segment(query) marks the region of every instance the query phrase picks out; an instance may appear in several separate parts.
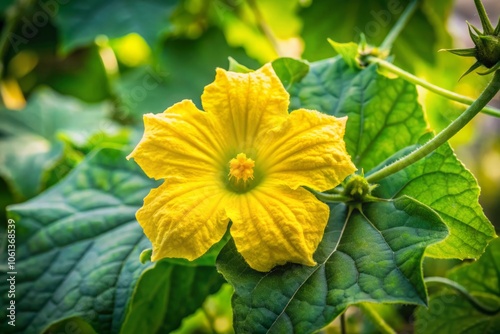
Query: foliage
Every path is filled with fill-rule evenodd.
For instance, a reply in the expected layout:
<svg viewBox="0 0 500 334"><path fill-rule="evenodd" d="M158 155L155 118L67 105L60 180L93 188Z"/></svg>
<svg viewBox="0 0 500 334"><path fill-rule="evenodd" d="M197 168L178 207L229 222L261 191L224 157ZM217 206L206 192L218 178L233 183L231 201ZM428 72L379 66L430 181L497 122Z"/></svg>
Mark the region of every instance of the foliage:
<svg viewBox="0 0 500 334"><path fill-rule="evenodd" d="M390 48L379 48L412 1L187 0L107 1L8 1L0 5L2 28L0 44L0 181L1 235L6 235L0 254L0 268L15 277L15 297L10 297L11 282L0 281L2 332L55 333L77 330L83 333L303 333L338 330L337 316L345 317L352 332L388 331L385 321L401 330L411 325L408 315L415 311L415 333L492 333L500 331L499 243L489 217L498 227L498 171L498 135L477 122L421 159L362 188L348 177L340 187L314 195L329 205L330 213L324 236L314 256L315 267L288 263L264 273L250 269L228 234L198 260L170 259L150 263L147 250L152 246L134 217L147 194L161 183L147 177L135 162L124 159L143 135L143 114L161 112L182 99L191 99L200 109L202 89L213 80L217 66L245 74L269 61L290 96L289 110L305 108L348 119L344 141L361 180L368 180L386 167L421 149L464 110L459 104L419 89L412 83L369 60L376 56L443 87L469 96L478 96L492 76L471 75L457 81L472 63L436 50L457 45L446 26L454 1L421 1ZM432 290L437 280L423 278L438 271L443 259L466 260L445 276L458 285ZM456 153L462 158L481 151L483 155L467 161L468 170L453 151L459 141L474 149L465 155L463 146ZM7 323L10 301L15 300L15 328ZM499 33L480 14L484 31L494 37ZM11 266L10 234L15 229L15 263ZM425 256L437 259L434 266L421 267ZM479 201L480 189L476 177L483 188L482 207ZM481 141L472 141L475 130Z"/></svg>

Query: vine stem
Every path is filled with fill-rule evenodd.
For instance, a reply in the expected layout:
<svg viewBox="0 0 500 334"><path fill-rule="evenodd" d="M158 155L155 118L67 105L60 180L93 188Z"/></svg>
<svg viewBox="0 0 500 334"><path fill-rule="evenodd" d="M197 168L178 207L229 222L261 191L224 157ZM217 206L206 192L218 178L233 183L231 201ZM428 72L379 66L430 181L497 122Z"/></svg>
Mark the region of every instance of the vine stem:
<svg viewBox="0 0 500 334"><path fill-rule="evenodd" d="M350 199L350 198L341 194L337 194L323 193L310 188L306 188L307 190L311 192L320 200L324 202L336 203L337 202L346 202L352 199Z"/></svg>
<svg viewBox="0 0 500 334"><path fill-rule="evenodd" d="M475 308L482 313L490 315L494 315L500 312L500 308L494 309L484 304L469 293L467 289L458 283L452 280L446 278L440 277L428 277L424 279L425 283L436 283L445 285L455 290L464 296L473 306Z"/></svg>
<svg viewBox="0 0 500 334"><path fill-rule="evenodd" d="M388 325L386 321L382 318L378 312L372 308L369 304L365 303L361 303L363 304L357 304L356 306L369 318L376 326L379 331L383 334L396 334L396 332L393 328Z"/></svg>
<svg viewBox="0 0 500 334"><path fill-rule="evenodd" d="M369 63L375 63L384 69L388 71L397 75L407 81L412 83L423 87L430 91L449 99L463 104L470 105L474 102L474 99L452 92L430 83L417 77L386 61L379 58L373 57L371 56L366 59ZM491 107L485 106L481 111L486 114L500 118L500 110Z"/></svg>
<svg viewBox="0 0 500 334"><path fill-rule="evenodd" d="M405 10L400 17L396 23L391 29L380 46L381 50L382 49L390 50L394 42L409 21L412 16L417 8L418 0L413 0L405 9Z"/></svg>
<svg viewBox="0 0 500 334"><path fill-rule="evenodd" d="M255 0L247 0L247 3L253 12L256 19L258 23L258 27L271 44L278 56L283 56L283 54L278 41L272 30L267 23L264 18Z"/></svg>
<svg viewBox="0 0 500 334"><path fill-rule="evenodd" d="M447 141L463 128L467 124L472 120L477 113L493 98L500 88L500 70L496 70L492 80L481 94L476 101L471 104L462 114L434 137L426 143L411 153L399 160L389 165L366 177L367 182L374 183L384 178L401 170L425 157Z"/></svg>

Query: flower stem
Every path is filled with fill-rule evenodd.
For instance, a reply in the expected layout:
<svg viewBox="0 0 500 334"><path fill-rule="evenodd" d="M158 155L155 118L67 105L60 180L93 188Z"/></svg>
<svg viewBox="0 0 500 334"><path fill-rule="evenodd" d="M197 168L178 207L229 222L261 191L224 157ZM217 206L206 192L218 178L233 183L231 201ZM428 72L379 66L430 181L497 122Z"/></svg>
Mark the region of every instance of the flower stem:
<svg viewBox="0 0 500 334"><path fill-rule="evenodd" d="M370 183L374 183L384 178L401 170L425 157L447 141L465 126L468 122L472 120L477 113L493 98L500 88L500 70L497 70L494 75L492 80L474 103L471 104L462 114L439 133L425 144L406 156L392 164L388 165L365 178Z"/></svg>
<svg viewBox="0 0 500 334"><path fill-rule="evenodd" d="M367 303L360 303L362 304L357 304L356 306L361 309L366 316L375 324L380 333L387 334L396 334L396 331L391 327L387 324L387 323L373 307Z"/></svg>
<svg viewBox="0 0 500 334"><path fill-rule="evenodd" d="M430 91L449 99L463 104L470 105L474 102L474 99L449 91L438 86L434 85L411 74L388 62L379 58L373 57L368 57L366 61L373 63L377 63L381 67L416 85L422 86ZM500 118L500 110L490 107L485 106L481 111L486 114Z"/></svg>
<svg viewBox="0 0 500 334"><path fill-rule="evenodd" d="M402 14L396 23L389 32L380 46L380 49L390 50L394 42L397 38L406 25L417 8L418 0L413 0L408 6Z"/></svg>
<svg viewBox="0 0 500 334"><path fill-rule="evenodd" d="M500 312L500 308L493 309L489 306L484 304L469 293L467 289L458 283L452 280L446 278L440 277L428 277L424 279L425 283L436 283L445 285L455 290L464 296L471 303L474 308L483 313L489 315L494 315Z"/></svg>

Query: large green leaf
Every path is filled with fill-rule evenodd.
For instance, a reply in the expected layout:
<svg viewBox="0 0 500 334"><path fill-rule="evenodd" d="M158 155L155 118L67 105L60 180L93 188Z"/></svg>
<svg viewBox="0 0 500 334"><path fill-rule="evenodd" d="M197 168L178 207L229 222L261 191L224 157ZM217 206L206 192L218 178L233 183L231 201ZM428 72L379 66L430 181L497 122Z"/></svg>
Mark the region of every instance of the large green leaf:
<svg viewBox="0 0 500 334"><path fill-rule="evenodd" d="M120 333L124 334L149 333L168 333L178 328L185 317L193 313L201 307L207 296L217 292L224 282L222 276L218 274L213 266L186 266L174 264L168 260L157 262L154 268L147 270L141 277L129 308L127 317Z"/></svg>
<svg viewBox="0 0 500 334"><path fill-rule="evenodd" d="M53 322L66 318L78 316L90 322L99 333L117 333L124 319L125 311L136 282L140 275L149 265L142 265L139 261L140 251L151 246L135 218L135 212L142 204L143 199L157 183L146 177L136 164L125 161L125 153L117 150L105 149L88 157L59 184L30 201L9 207L10 215L16 222L16 330L25 333L39 333ZM4 279L0 284L2 298L6 300L7 283ZM5 319L6 308L1 308L1 318ZM3 320L1 325L4 331L7 325ZM3 253L2 263L6 263L5 253Z"/></svg>
<svg viewBox="0 0 500 334"><path fill-rule="evenodd" d="M74 98L63 96L49 90L40 90L31 97L26 108L21 111L15 111L0 109L0 116L2 120L0 124L0 176L6 180L15 195L19 198L30 198L36 194L42 189L44 172L53 167L62 156L64 148L63 142L59 139L62 135L78 143L84 143L91 135L101 131L105 132L113 126L109 120L104 123L107 114L110 110L110 105L105 103L90 105Z"/></svg>
<svg viewBox="0 0 500 334"><path fill-rule="evenodd" d="M350 69L340 57L312 63L310 72L302 81L291 88L291 108L301 107L315 109L336 116L348 116L345 138L347 149L357 167L369 174L372 169L381 167L400 157L404 153L415 149L414 143L424 142L430 138L422 110L417 101L417 94L414 86L401 79L390 79L378 74L374 65L359 71ZM450 147L446 144L430 156L380 182L375 194L384 198L394 198L405 194L412 197L436 210L449 228L451 236L444 241L431 247L428 254L436 257L453 258L476 258L482 253L488 242L494 235L493 227L484 215L478 201L479 189L473 176L457 159ZM398 155L386 160L398 152Z"/></svg>
<svg viewBox="0 0 500 334"><path fill-rule="evenodd" d="M55 20L61 32L63 49L66 53L77 47L89 44L99 35L105 35L111 38L120 37L133 32L138 33L151 45L155 45L161 34L167 32L170 27L169 19L179 0L151 0L137 1L127 0L123 1L117 0L104 1L92 0L90 1L70 1L61 6Z"/></svg>
<svg viewBox="0 0 500 334"><path fill-rule="evenodd" d="M415 332L419 334L488 334L500 333L500 238L492 241L481 258L472 264L465 264L450 272L448 277L465 287L472 295L494 311L490 314L484 313L476 308L462 295L450 290L443 291L431 297L428 309L421 308L416 311Z"/></svg>
<svg viewBox="0 0 500 334"><path fill-rule="evenodd" d="M392 198L404 195L410 196L433 208L446 223L450 231L450 236L444 241L428 248L426 255L441 258L479 258L490 240L495 236L495 230L484 214L478 201L479 193L479 188L473 175L459 161L448 144L445 144L427 157L397 173L390 176L380 181L380 187L376 188L374 195L386 198ZM401 156L402 152L380 165L385 165ZM419 142L424 143L432 137L426 134ZM416 149L415 145L407 149L406 152Z"/></svg>
<svg viewBox="0 0 500 334"><path fill-rule="evenodd" d="M363 302L408 303L425 305L427 298L421 271L421 262L426 247L442 239L447 235L447 231L439 216L427 207L408 197L402 197L393 201L376 202L363 205L362 212L356 209L351 211L345 204L331 205L330 218L323 239L314 256L318 264L312 267L290 264L277 267L268 273L253 271L245 262L232 243L228 244L221 253L218 260L218 268L227 280L235 289L233 300L235 331L245 333L310 333L324 326L341 313L350 305Z"/></svg>

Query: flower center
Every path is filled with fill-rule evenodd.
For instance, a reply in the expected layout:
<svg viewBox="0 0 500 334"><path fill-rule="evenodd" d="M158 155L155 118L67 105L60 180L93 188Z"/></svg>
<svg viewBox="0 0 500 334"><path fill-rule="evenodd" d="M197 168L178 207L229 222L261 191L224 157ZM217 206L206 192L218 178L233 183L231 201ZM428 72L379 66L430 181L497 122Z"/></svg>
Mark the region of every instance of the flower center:
<svg viewBox="0 0 500 334"><path fill-rule="evenodd" d="M237 183L242 180L245 184L249 179L254 179L254 170L255 162L251 158L247 158L246 154L242 153L238 153L236 157L230 160L229 165L230 168L229 173L229 180L235 179Z"/></svg>

